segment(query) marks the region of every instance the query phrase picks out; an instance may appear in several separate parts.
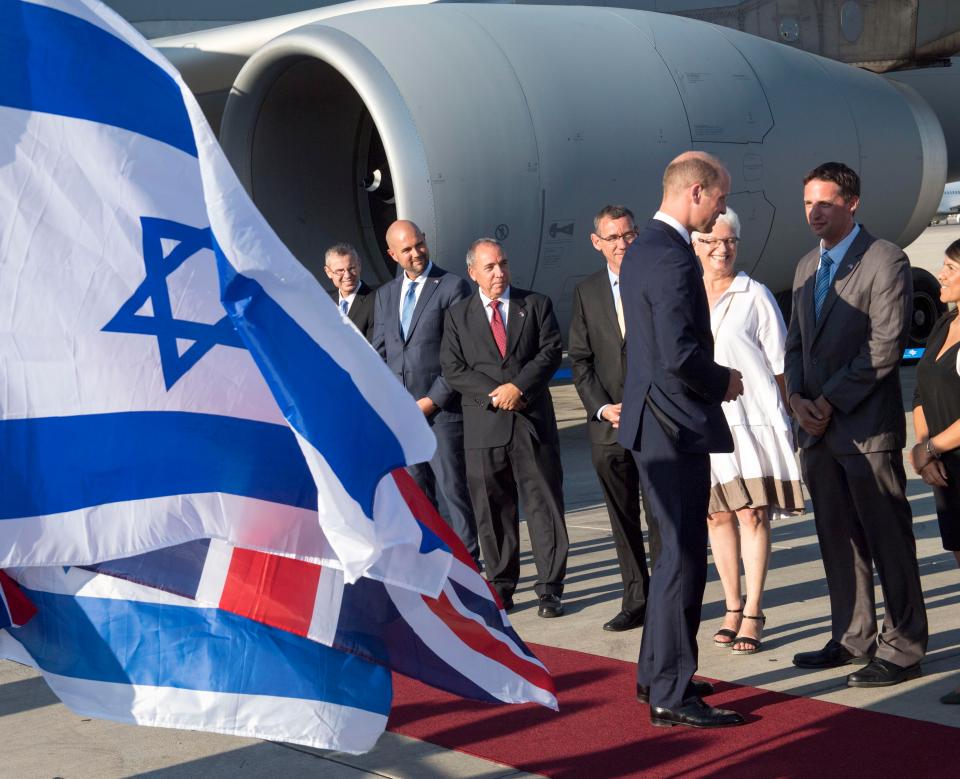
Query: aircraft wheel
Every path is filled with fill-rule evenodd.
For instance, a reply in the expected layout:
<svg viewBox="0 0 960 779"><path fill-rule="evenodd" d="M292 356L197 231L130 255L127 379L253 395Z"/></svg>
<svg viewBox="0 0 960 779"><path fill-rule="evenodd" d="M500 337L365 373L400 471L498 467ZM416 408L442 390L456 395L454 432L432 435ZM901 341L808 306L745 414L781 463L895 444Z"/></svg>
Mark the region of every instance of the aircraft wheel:
<svg viewBox="0 0 960 779"><path fill-rule="evenodd" d="M930 272L919 268L912 268L913 292L913 308L911 318L909 338L909 346L918 348L924 346L934 324L946 310L946 305L940 301L940 284Z"/></svg>

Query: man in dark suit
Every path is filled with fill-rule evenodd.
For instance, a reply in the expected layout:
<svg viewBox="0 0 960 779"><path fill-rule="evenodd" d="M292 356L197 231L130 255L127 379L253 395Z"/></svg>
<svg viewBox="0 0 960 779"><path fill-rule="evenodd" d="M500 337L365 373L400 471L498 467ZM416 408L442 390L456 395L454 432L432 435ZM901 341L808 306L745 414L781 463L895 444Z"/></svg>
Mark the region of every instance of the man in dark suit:
<svg viewBox="0 0 960 779"><path fill-rule="evenodd" d="M663 198L660 209L628 249L621 267L620 284L628 342L627 376L618 439L636 458L644 490L660 530L661 546L651 580L637 673L637 697L650 703L651 723L658 726L687 725L703 728L742 724L744 719L736 712L709 707L700 697L713 691L707 683L693 680L698 658L696 639L706 579L707 555L707 512L710 481L709 452L732 451L733 442L719 403L739 396L744 390L739 372L714 363L710 316L700 265L690 246L690 231L708 232L724 209L731 179L719 159L699 152L687 152L670 163L663 176Z"/></svg>
<svg viewBox="0 0 960 779"><path fill-rule="evenodd" d="M905 495L906 478L901 450L905 444L905 426L898 367L907 340L912 304L911 275L908 260L899 246L874 238L854 220L860 193L859 175L843 164L832 162L817 167L804 179L804 203L808 222L821 243L798 263L793 289L793 310L786 343L785 374L789 403L799 425L797 436L806 483L811 496L831 604L832 636L822 650L796 654L793 664L805 668L826 668L845 665L860 657L873 657L868 666L847 676L849 687L886 687L918 676L927 645L928 629L912 528L912 513ZM879 636L875 609L873 574L875 562L887 610Z"/></svg>
<svg viewBox="0 0 960 779"><path fill-rule="evenodd" d="M355 248L350 243L337 243L326 250L325 257L325 273L336 289L330 295L340 309L349 318L368 341L372 340L374 317L374 289L361 280L361 261Z"/></svg>
<svg viewBox="0 0 960 779"><path fill-rule="evenodd" d="M461 398L441 374L440 355L445 313L449 307L470 296L470 285L463 279L432 264L423 232L412 221L400 220L389 226L386 235L388 253L402 269L402 275L377 289L375 301L373 345L414 398L437 438L437 450L430 462L412 465L408 470L479 564L479 556L475 518L466 484Z"/></svg>
<svg viewBox="0 0 960 779"><path fill-rule="evenodd" d="M568 354L571 360L575 385L587 413L593 463L602 487L613 534L623 587L621 611L602 626L605 631L623 631L643 625L649 583L640 516L641 499L639 474L632 454L617 443L626 368L626 348L623 310L620 298L619 277L623 256L637 234L633 212L624 207L607 205L595 216L591 241L606 261L606 266L578 284L574 292ZM654 560L658 541L656 526L643 499Z"/></svg>
<svg viewBox="0 0 960 779"><path fill-rule="evenodd" d="M535 590L539 598L539 617L557 617L563 613L562 596L568 547L564 515L558 430L548 385L561 361L562 341L549 297L510 286L508 260L499 242L486 238L473 242L467 254L467 269L480 291L448 310L442 348L443 373L452 386L463 398L464 434L470 492L476 512L480 542L487 568L487 577L509 610L519 576L518 494L523 503L537 574Z"/></svg>

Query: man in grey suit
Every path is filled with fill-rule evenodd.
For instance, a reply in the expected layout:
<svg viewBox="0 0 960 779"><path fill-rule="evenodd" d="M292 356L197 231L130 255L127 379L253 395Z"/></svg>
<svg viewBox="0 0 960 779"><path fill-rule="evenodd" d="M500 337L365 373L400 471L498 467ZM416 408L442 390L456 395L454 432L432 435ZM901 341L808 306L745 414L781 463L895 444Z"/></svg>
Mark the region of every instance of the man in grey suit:
<svg viewBox="0 0 960 779"><path fill-rule="evenodd" d="M847 676L848 687L876 687L893 685L919 676L929 634L917 562L911 510L905 494L906 479L901 451L905 444L905 424L898 369L908 330L912 296L910 268L903 250L891 243L873 238L855 219L860 193L859 176L844 164L833 162L816 167L804 180L804 203L810 228L820 239L820 246L801 259L794 278L792 315L786 343L785 375L790 406L799 425L797 433L806 483L811 496L831 604L832 636L822 650L796 654L794 664L805 669L843 666L860 657L872 658L866 667ZM872 569L876 565L887 610L878 635Z"/></svg>
<svg viewBox="0 0 960 779"><path fill-rule="evenodd" d="M442 375L440 359L445 313L449 307L471 295L470 286L464 279L444 271L431 262L423 232L410 220L398 220L389 227L386 234L388 253L402 269L402 275L377 289L375 302L373 345L417 402L437 438L437 450L430 462L411 466L408 471L434 504L439 506L447 522L464 543L474 560L480 562L475 519L466 481L461 400ZM445 505L438 505L438 490Z"/></svg>

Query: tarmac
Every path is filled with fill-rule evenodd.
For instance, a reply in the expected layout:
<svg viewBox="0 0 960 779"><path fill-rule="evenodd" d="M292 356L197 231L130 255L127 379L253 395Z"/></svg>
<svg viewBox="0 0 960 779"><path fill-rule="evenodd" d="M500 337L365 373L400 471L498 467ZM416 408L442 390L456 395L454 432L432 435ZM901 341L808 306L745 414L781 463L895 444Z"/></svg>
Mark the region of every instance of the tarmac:
<svg viewBox="0 0 960 779"><path fill-rule="evenodd" d="M373 751L359 757L302 747L206 733L139 727L79 717L67 710L33 671L4 660L0 664L0 718L7 747L0 768L0 777L81 779L85 777L250 777L286 775L344 779L366 777L488 779L529 776L513 768L386 732ZM741 657L713 647L710 637L720 623L724 607L721 587L711 560L703 608L699 675L712 678L960 728L960 707L939 704L939 696L960 684L960 574L953 556L941 548L931 491L909 469L908 496L913 510L919 562L930 625L930 643L921 678L891 688L855 689L845 687L846 668L802 672L790 663L795 652L819 649L830 635L828 598L812 514L773 522L772 553L763 606L767 621L760 653ZM523 547L521 581L510 617L520 636L533 642L630 661L636 660L642 630L607 633L600 626L619 611L621 590L610 526L590 458L583 410L571 383L552 387L561 436L567 523L571 545L562 618L548 620L537 618L533 565L526 540ZM937 272L944 248L960 235L960 226L933 226L906 250L914 264ZM909 414L916 368L904 367L901 372L910 449L913 432ZM882 597L877 587L878 613L882 613Z"/></svg>

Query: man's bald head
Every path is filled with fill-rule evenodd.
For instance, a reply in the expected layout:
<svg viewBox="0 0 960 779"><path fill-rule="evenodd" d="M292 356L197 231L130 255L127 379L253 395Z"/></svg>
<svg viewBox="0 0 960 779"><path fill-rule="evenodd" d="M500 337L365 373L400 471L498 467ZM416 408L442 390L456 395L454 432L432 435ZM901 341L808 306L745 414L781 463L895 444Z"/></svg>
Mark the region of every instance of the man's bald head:
<svg viewBox="0 0 960 779"><path fill-rule="evenodd" d="M699 151L687 151L675 158L666 168L663 178L663 198L660 210L676 219L690 231L709 232L718 216L723 213L730 188L730 177L722 162L711 154Z"/></svg>
<svg viewBox="0 0 960 779"><path fill-rule="evenodd" d="M391 224L386 233L386 240L389 256L394 259L411 279L418 277L428 265L430 260L429 253L423 233L415 223L409 220L398 220Z"/></svg>
<svg viewBox="0 0 960 779"><path fill-rule="evenodd" d="M704 188L708 189L716 186L721 178L728 175L722 162L714 156L702 151L691 150L683 153L676 157L666 168L663 177L663 188L664 194L676 194L687 189L695 184L699 184Z"/></svg>

